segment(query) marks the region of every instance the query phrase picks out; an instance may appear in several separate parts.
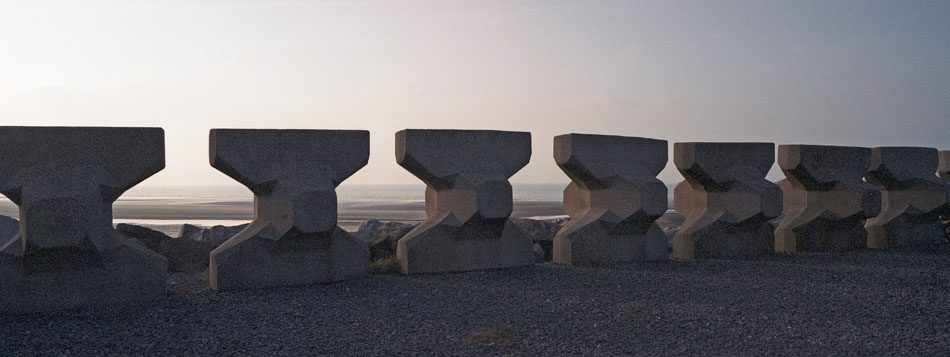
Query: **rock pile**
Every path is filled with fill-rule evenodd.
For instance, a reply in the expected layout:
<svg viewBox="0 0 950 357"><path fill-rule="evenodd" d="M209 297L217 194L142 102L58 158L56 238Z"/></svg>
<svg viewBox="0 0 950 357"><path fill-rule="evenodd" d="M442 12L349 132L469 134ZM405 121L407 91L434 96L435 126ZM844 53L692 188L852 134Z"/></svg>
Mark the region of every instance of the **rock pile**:
<svg viewBox="0 0 950 357"><path fill-rule="evenodd" d="M408 224L400 222L382 222L376 219L372 219L362 223L354 235L363 240L368 242L370 249L370 260L372 261L389 257L395 256L397 241L417 226L414 224Z"/></svg>
<svg viewBox="0 0 950 357"><path fill-rule="evenodd" d="M149 228L128 224L118 224L115 230L126 238L135 239L142 243L149 249L165 257L168 263L168 272L198 272L207 268L209 263L209 254L212 249L208 244L188 239L180 239L172 238L158 231Z"/></svg>
<svg viewBox="0 0 950 357"><path fill-rule="evenodd" d="M567 218L561 218L542 220L538 220L526 218L511 218L510 221L518 227L532 240L535 257L536 262L552 261L553 242L555 235L568 220Z"/></svg>
<svg viewBox="0 0 950 357"><path fill-rule="evenodd" d="M248 223L235 226L229 226L217 225L210 228L205 228L189 224L183 224L179 237L207 244L213 249L217 247L247 227Z"/></svg>

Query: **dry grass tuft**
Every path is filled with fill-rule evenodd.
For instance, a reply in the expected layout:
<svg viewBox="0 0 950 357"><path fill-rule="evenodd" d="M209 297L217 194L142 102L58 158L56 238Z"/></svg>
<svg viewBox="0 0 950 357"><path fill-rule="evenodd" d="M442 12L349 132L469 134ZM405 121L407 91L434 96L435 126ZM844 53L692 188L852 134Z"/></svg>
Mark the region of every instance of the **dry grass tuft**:
<svg viewBox="0 0 950 357"><path fill-rule="evenodd" d="M512 344L511 335L512 329L505 325L495 324L485 331L477 332L472 333L470 336L464 339L465 343L482 345L501 346L508 346Z"/></svg>
<svg viewBox="0 0 950 357"><path fill-rule="evenodd" d="M396 256L388 256L390 257L381 258L371 262L370 269L373 274L396 274L400 273L398 262Z"/></svg>

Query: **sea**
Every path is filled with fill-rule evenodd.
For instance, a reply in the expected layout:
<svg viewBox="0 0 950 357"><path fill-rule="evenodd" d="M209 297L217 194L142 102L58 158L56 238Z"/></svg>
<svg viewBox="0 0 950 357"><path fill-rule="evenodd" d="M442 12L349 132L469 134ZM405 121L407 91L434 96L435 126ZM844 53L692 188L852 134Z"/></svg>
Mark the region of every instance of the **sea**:
<svg viewBox="0 0 950 357"><path fill-rule="evenodd" d="M162 186L146 185L134 187L121 196L113 205L113 224L126 223L146 226L163 232L173 237L178 236L184 223L207 227L218 225L233 226L249 222L253 217L253 195L246 187L236 184L228 186ZM419 222L425 218L424 196L425 184L383 185L343 184L337 187L338 217L340 227L349 230L356 230L360 224L370 219L378 219L382 221ZM566 217L561 204L565 184L513 184L514 216L540 219ZM0 195L0 214L16 218L19 216L19 207ZM668 197L672 199L672 185L668 184Z"/></svg>

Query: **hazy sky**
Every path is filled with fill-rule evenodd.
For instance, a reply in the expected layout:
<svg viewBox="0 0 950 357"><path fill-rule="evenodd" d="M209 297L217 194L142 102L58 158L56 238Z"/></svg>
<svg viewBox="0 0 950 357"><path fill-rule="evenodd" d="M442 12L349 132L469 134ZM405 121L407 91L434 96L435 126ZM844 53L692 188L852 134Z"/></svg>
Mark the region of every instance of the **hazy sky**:
<svg viewBox="0 0 950 357"><path fill-rule="evenodd" d="M467 128L531 131L534 151L530 164L513 178L513 182L568 182L552 159L552 136L575 132L651 137L675 141L768 141L780 143L929 146L950 150L950 1L785 1L591 2L587 1L353 2L8 2L0 0L0 125L160 126L166 130L167 168L143 185L222 184L234 182L208 165L207 138L210 127L368 129L371 133L371 161L347 183L415 183L420 182L394 163L394 132L406 128ZM670 162L659 178L671 182L681 179Z"/></svg>

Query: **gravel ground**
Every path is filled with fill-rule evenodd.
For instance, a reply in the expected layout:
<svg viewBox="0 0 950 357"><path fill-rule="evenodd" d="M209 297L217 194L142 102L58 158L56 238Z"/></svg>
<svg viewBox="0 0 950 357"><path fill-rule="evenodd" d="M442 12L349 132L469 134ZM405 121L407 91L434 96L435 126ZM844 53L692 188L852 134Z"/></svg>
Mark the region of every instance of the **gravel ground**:
<svg viewBox="0 0 950 357"><path fill-rule="evenodd" d="M950 355L950 251L918 253L886 251L859 251L833 254L774 255L755 260L666 261L597 267L568 267L548 263L524 268L465 273L412 276L384 275L325 285L214 294L199 276L176 274L169 279L169 299L148 305L88 309L57 313L0 317L0 356L44 354L133 354L300 355L616 355L620 354L893 355Z"/></svg>

